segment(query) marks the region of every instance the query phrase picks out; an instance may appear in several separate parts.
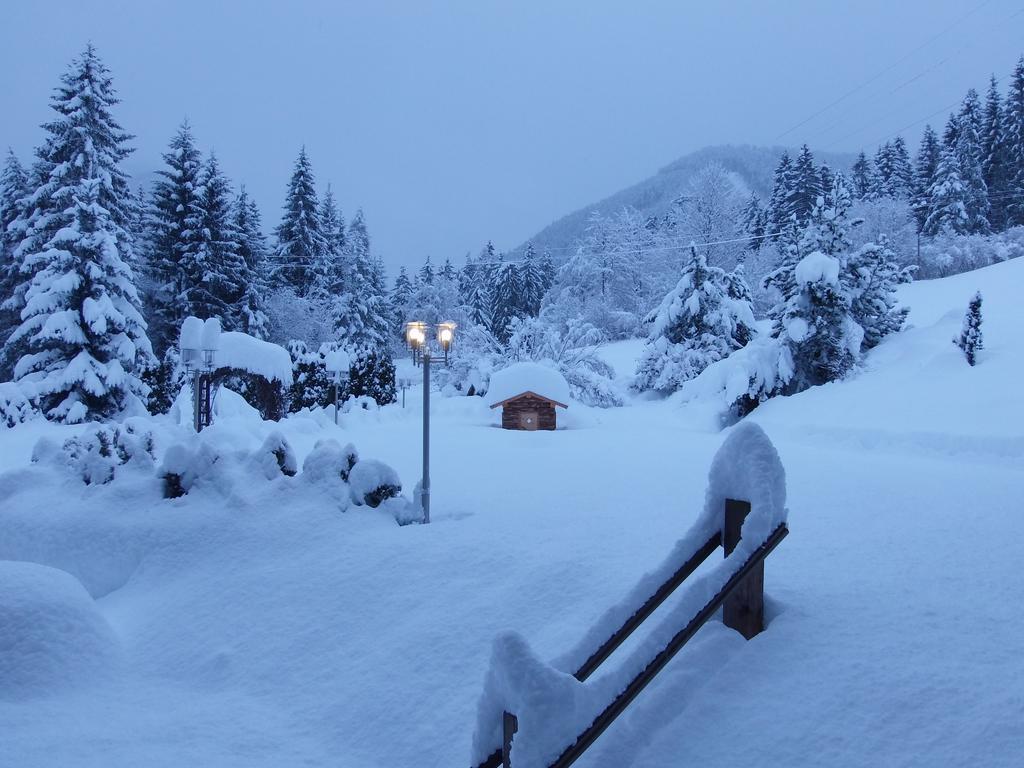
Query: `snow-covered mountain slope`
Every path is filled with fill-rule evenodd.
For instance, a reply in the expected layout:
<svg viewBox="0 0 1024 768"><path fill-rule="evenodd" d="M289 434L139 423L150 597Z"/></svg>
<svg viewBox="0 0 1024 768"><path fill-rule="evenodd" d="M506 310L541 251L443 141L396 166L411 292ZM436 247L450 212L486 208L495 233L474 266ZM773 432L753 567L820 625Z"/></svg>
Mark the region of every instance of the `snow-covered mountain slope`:
<svg viewBox="0 0 1024 768"><path fill-rule="evenodd" d="M85 485L57 466L28 464L36 438L65 439L79 429L30 422L0 435L0 580L26 584L25 596L0 598L0 767L121 766L464 766L494 635L508 629L521 633L544 659L559 657L670 548L702 508L707 469L723 438L699 404L644 400L603 412L571 403L555 433L506 432L480 398L434 399L433 523L399 528L385 514L365 508L343 511L342 486L308 474L269 480L244 458L278 428L303 462L319 438L334 438L395 466L409 491L420 473L420 398L414 389L407 406L344 415L337 429L327 411L267 425L240 407L200 435L226 458L210 479L179 500L164 500L151 469L127 469L107 485ZM732 766L1017 765L1024 743L1020 541L1024 541L1022 419L1015 402L1022 371L1021 311L1012 298L1024 291L1023 260L905 289L915 328L885 342L853 380L768 403L753 414L776 444L787 472L790 535L767 562L770 627L749 643L716 622L709 624L578 764L585 766ZM971 369L951 342L971 294L981 288L987 350ZM159 455L189 434L162 416L147 421ZM28 561L73 575L85 592L59 573L2 561ZM628 350L616 348L618 369L628 369Z"/></svg>
<svg viewBox="0 0 1024 768"><path fill-rule="evenodd" d="M526 242L533 242L539 252L550 247L557 262L584 232L590 214L595 211L608 215L626 207L631 207L648 216L664 215L674 200L686 191L691 178L708 163L718 163L731 173L738 188L747 192L755 192L765 201L770 195L774 170L784 147L733 146L725 145L704 148L684 156L663 167L655 174L627 188L566 215L547 226ZM818 161L837 169L847 170L856 159L853 154L821 152L816 154ZM520 252L524 244L512 252Z"/></svg>

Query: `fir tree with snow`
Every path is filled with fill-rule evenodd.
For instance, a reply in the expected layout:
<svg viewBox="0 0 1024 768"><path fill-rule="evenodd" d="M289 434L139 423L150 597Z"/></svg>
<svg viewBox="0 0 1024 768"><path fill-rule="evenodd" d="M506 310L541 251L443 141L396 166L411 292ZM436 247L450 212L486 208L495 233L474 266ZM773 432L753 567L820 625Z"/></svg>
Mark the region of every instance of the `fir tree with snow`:
<svg viewBox="0 0 1024 768"><path fill-rule="evenodd" d="M10 339L24 339L28 349L15 366L15 379L34 388L46 417L68 423L110 417L123 409L134 398L147 394L139 374L153 356L133 276L123 256L131 254L131 191L120 165L131 151L127 146L129 137L114 120L110 109L118 103L110 74L90 44L63 75L51 106L59 116L45 125L48 136L38 155L48 170L39 188L30 195L32 210L26 239L19 248L20 258L33 277L26 290L22 321Z"/></svg>
<svg viewBox="0 0 1024 768"><path fill-rule="evenodd" d="M507 341L509 337L509 324L514 318L521 317L526 313L522 310L524 289L519 269L515 263L502 261L498 264L492 279L493 288L491 314L491 329L496 338L503 342Z"/></svg>
<svg viewBox="0 0 1024 768"><path fill-rule="evenodd" d="M388 345L394 335L383 264L371 254L369 236L363 212L359 208L349 225L346 237L346 259L349 281L343 296L335 298L333 312L336 335L343 346L349 348L381 349Z"/></svg>
<svg viewBox="0 0 1024 768"><path fill-rule="evenodd" d="M775 239L789 224L792 218L792 211L790 207L789 200L794 183L792 162L788 153L784 151L774 172L774 178L772 192L767 207L769 228Z"/></svg>
<svg viewBox="0 0 1024 768"><path fill-rule="evenodd" d="M269 271L272 285L290 288L298 297L306 297L314 285L317 267L320 263L327 245L320 227L319 203L311 163L304 147L302 146L289 183L284 206L284 217L275 232L277 240L273 268Z"/></svg>
<svg viewBox="0 0 1024 768"><path fill-rule="evenodd" d="M699 375L708 365L724 358L747 343L754 336L754 318L749 300L730 295L738 293L724 269L709 266L704 255L691 245L691 257L679 281L647 319L649 327L647 341L639 360L633 387L639 391L653 390L664 393L675 391L685 382Z"/></svg>
<svg viewBox="0 0 1024 768"><path fill-rule="evenodd" d="M1007 149L1003 105L994 74L990 80L982 117L981 144L982 175L986 186L990 208L988 216L989 221L995 231L1003 231L1007 226L1007 208L1005 196L1009 187L1010 159Z"/></svg>
<svg viewBox="0 0 1024 768"><path fill-rule="evenodd" d="M324 242L324 246L314 267L310 291L310 296L322 300L343 295L348 281L348 272L345 224L340 210L337 205L330 184L328 186L319 209L319 226Z"/></svg>
<svg viewBox="0 0 1024 768"><path fill-rule="evenodd" d="M529 243L525 250L522 262L519 269L521 286L521 300L520 309L525 316L537 316L540 311L541 305L545 291L543 271L538 257L532 243Z"/></svg>
<svg viewBox="0 0 1024 768"><path fill-rule="evenodd" d="M22 214L22 201L29 193L29 182L28 175L15 154L9 150L0 175L0 381L6 381L11 378L16 350L11 349L10 360L6 352L6 340L19 324L21 303L15 294L21 281L20 262L15 256L15 250L20 241L19 233L11 226Z"/></svg>
<svg viewBox="0 0 1024 768"><path fill-rule="evenodd" d="M983 348L983 336L981 328L982 320L981 310L982 306L982 297L979 291L973 298L965 315L961 332L958 338L954 339L954 343L962 350L969 365L973 367L977 360L977 352Z"/></svg>
<svg viewBox="0 0 1024 768"><path fill-rule="evenodd" d="M919 232L923 230L931 209L931 192L938 168L941 152L941 146L937 135L930 125L926 125L923 132L921 141L915 161L913 190L911 202L911 206Z"/></svg>
<svg viewBox="0 0 1024 768"><path fill-rule="evenodd" d="M392 312L398 323L397 333L401 336L404 332L402 328L408 318L407 309L413 294L413 284L409 278L405 267L401 266L395 279L390 298Z"/></svg>
<svg viewBox="0 0 1024 768"><path fill-rule="evenodd" d="M968 222L968 233L987 234L991 229L988 219L989 209L988 192L983 173L983 147L981 137L981 131L983 122L980 101L977 93L974 89L970 89L962 105L959 115L954 118L957 124L954 147L960 167L960 176L964 191L964 204Z"/></svg>
<svg viewBox="0 0 1024 768"><path fill-rule="evenodd" d="M966 205L966 190L960 174L960 163L955 147L943 147L931 186L928 191L928 212L922 227L922 234L933 236L939 233L964 234L970 231L971 224Z"/></svg>
<svg viewBox="0 0 1024 768"><path fill-rule="evenodd" d="M260 211L254 200L250 199L243 185L234 203L232 213L232 222L238 238L238 253L245 266L244 291L239 308L242 319L242 330L249 335L259 339L267 339L269 321L265 310L267 248Z"/></svg>
<svg viewBox="0 0 1024 768"><path fill-rule="evenodd" d="M882 234L876 243L868 243L850 255L846 265L851 296L850 315L863 330L862 351L867 351L877 345L885 336L898 331L903 327L909 309L898 305L896 298L897 286L911 281L915 268L901 268L886 235Z"/></svg>
<svg viewBox="0 0 1024 768"><path fill-rule="evenodd" d="M434 282L434 270L431 261L430 256L428 255L418 273L418 279L421 284L431 286Z"/></svg>
<svg viewBox="0 0 1024 768"><path fill-rule="evenodd" d="M195 241L199 233L189 228L188 218L195 215L196 197L201 194L202 161L189 125L185 120L172 139L163 159L166 167L156 172L160 179L154 184L146 215L146 270L150 284L146 299L151 338L158 355L176 343L179 328L187 313L183 298L186 287L186 277L183 271L182 256L186 251L197 247Z"/></svg>
<svg viewBox="0 0 1024 768"><path fill-rule="evenodd" d="M858 156L852 167L851 180L852 193L855 199L861 200L866 198L870 195L872 191L873 169L871 163L866 157L865 153L861 151Z"/></svg>
<svg viewBox="0 0 1024 768"><path fill-rule="evenodd" d="M1009 166L1007 173L1007 189L1005 198L1007 226L1017 226L1024 225L1024 56L1021 56L1013 72L1004 105L1004 140Z"/></svg>
<svg viewBox="0 0 1024 768"><path fill-rule="evenodd" d="M744 234L748 239L746 246L747 250L758 251L764 243L768 225L767 212L761 204L760 199L756 193L752 193L741 213L741 218Z"/></svg>
<svg viewBox="0 0 1024 768"><path fill-rule="evenodd" d="M240 330L247 325L242 301L249 276L247 266L239 251L240 233L235 229L232 211L233 196L227 179L221 171L215 155L211 153L203 168L200 186L193 197L185 221L185 232L189 234L181 248L179 267L182 277L180 299L184 304L184 314L204 318L220 318L224 330Z"/></svg>
<svg viewBox="0 0 1024 768"><path fill-rule="evenodd" d="M380 406L387 405L396 402L395 366L390 353L381 348L363 348L357 352L352 364L348 386L348 394L352 397L370 397Z"/></svg>

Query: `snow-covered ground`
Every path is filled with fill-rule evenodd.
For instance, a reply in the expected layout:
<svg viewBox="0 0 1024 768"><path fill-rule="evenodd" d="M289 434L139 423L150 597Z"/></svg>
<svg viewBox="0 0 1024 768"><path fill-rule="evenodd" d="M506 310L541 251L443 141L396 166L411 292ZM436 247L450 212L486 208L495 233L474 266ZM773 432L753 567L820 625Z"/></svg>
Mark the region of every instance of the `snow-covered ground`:
<svg viewBox="0 0 1024 768"><path fill-rule="evenodd" d="M332 438L396 468L408 494L420 474L420 390L411 389L406 406L346 414L336 429L328 411L267 425L240 408L201 435L225 457L215 481L198 485L183 499L165 500L152 469L125 466L109 485L90 485L29 456L40 436L60 441L82 430L34 422L0 433L0 643L0 766L328 766L465 766L494 636L509 628L523 635L542 658L555 658L574 646L594 621L664 556L701 510L708 466L722 440L709 405L645 399L608 411L571 404L553 433L507 432L480 398L433 399L432 525L399 527L382 511L349 507L342 486L312 473L266 480L246 458L276 429L294 446L300 467L319 439ZM1024 374L1024 341L1018 297L1024 289L1024 260L903 289L915 327L881 344L857 379L767 403L751 416L773 438L787 471L790 535L767 562L770 628L750 642L712 621L578 764L611 768L627 765L1016 766L1024 749L1024 660L1022 653L1024 421L1015 399ZM982 290L986 349L972 370L950 342L975 289ZM601 350L620 376L628 377L640 343L624 341ZM151 420L158 456L187 433L163 417Z"/></svg>

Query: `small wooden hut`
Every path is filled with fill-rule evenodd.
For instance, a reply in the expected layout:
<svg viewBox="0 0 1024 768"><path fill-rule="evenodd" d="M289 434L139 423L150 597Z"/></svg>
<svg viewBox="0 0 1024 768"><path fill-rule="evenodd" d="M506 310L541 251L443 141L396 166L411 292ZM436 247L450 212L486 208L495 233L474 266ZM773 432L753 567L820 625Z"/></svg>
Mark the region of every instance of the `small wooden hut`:
<svg viewBox="0 0 1024 768"><path fill-rule="evenodd" d="M532 431L537 430L555 430L557 426L557 408L568 408L569 388L564 377L554 368L530 362L515 364L492 375L488 391L488 399L491 409L502 407L502 427L506 429Z"/></svg>

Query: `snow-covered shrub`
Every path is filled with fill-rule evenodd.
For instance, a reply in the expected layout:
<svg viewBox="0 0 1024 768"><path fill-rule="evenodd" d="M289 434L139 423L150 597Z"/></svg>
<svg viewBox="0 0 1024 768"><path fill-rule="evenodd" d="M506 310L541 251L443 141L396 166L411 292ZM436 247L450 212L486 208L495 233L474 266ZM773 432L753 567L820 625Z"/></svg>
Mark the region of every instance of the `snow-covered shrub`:
<svg viewBox="0 0 1024 768"><path fill-rule="evenodd" d="M10 428L35 418L39 415L38 409L26 393L24 388L12 382L1 382L0 387L0 425Z"/></svg>
<svg viewBox="0 0 1024 768"><path fill-rule="evenodd" d="M357 462L352 468L349 474L349 481L352 499L355 504L377 507L386 499L396 497L401 491L401 484L398 474L394 469L380 461L369 459L364 459Z"/></svg>
<svg viewBox="0 0 1024 768"><path fill-rule="evenodd" d="M901 329L910 310L896 304L896 286L912 281L917 266L899 267L887 237L883 234L877 243L867 243L849 256L845 268L849 276L851 300L850 312L853 320L861 326L864 334L862 350L866 351L876 346L884 337Z"/></svg>
<svg viewBox="0 0 1024 768"><path fill-rule="evenodd" d="M164 482L164 498L176 498L187 494L198 480L212 476L215 467L221 460L220 454L204 442L195 450L184 444L173 445L165 452L163 462L158 470L157 474Z"/></svg>
<svg viewBox="0 0 1024 768"><path fill-rule="evenodd" d="M181 388L187 381L187 373L180 364L180 356L177 348L172 346L166 352L162 360L158 362L154 359L142 372L142 381L149 386L149 394L146 402L149 412L155 414L162 414L167 412L172 406Z"/></svg>
<svg viewBox="0 0 1024 768"><path fill-rule="evenodd" d="M976 362L977 352L983 348L983 336L981 328L982 320L981 310L982 304L982 297L979 291L971 301L964 318L961 334L952 341L964 352L968 364L974 366Z"/></svg>
<svg viewBox="0 0 1024 768"><path fill-rule="evenodd" d="M378 405L382 406L396 402L395 367L390 354L385 350L363 350L356 353L350 369L350 377L347 387L347 394L351 397L369 397Z"/></svg>
<svg viewBox="0 0 1024 768"><path fill-rule="evenodd" d="M275 379L271 381L260 375L242 369L221 367L213 372L213 380L219 391L226 388L238 394L250 405L258 411L261 418L268 421L278 421L286 415L286 395L284 385Z"/></svg>
<svg viewBox="0 0 1024 768"><path fill-rule="evenodd" d="M324 407L333 401L333 387L331 377L327 370L324 358L319 351L311 351L304 341L290 340L287 347L292 359L292 383L289 391L290 411L296 412L304 408Z"/></svg>
<svg viewBox="0 0 1024 768"><path fill-rule="evenodd" d="M423 512L422 507L401 496L396 495L381 502L379 508L384 513L392 516L400 526L423 522Z"/></svg>
<svg viewBox="0 0 1024 768"><path fill-rule="evenodd" d="M291 446L280 432L274 431L269 435L253 457L267 479L274 479L282 474L288 476L295 476L297 472L297 459Z"/></svg>
<svg viewBox="0 0 1024 768"><path fill-rule="evenodd" d="M66 458L66 464L74 474L80 477L86 485L107 483L114 479L116 468L130 462L147 467L152 467L154 458L152 433L148 432L138 433L133 426L115 427L107 425L94 425L78 436L68 440L63 444L62 451ZM43 456L46 449L39 449L38 455Z"/></svg>
<svg viewBox="0 0 1024 768"><path fill-rule="evenodd" d="M975 234L970 235L941 233L932 238L922 239L918 279L938 278L961 273L1024 255L1024 227L1017 226L996 234L987 235Z"/></svg>
<svg viewBox="0 0 1024 768"><path fill-rule="evenodd" d="M317 482L338 480L347 483L352 469L358 461L358 455L353 445L349 444L343 448L336 440L330 439L319 440L303 462L302 471L302 478L311 482Z"/></svg>
<svg viewBox="0 0 1024 768"><path fill-rule="evenodd" d="M678 283L662 300L659 306L644 321L649 326L647 342L639 360L633 387L639 391L674 392L684 382L695 377L710 364L724 358L747 343L755 333L749 290L740 276L732 277L722 269L709 266L704 255L691 246L691 258Z"/></svg>

